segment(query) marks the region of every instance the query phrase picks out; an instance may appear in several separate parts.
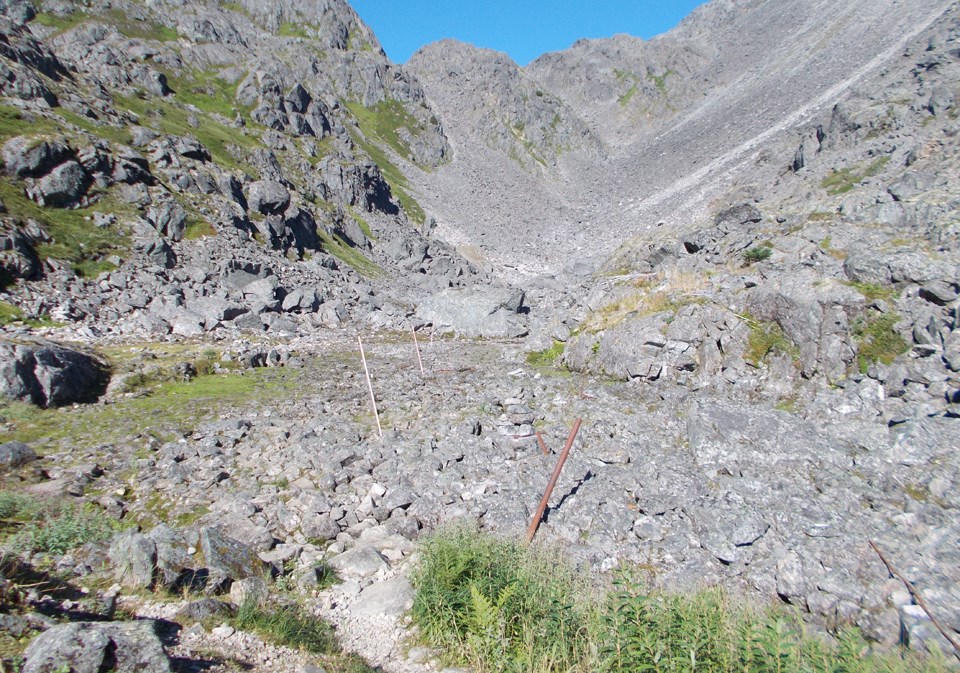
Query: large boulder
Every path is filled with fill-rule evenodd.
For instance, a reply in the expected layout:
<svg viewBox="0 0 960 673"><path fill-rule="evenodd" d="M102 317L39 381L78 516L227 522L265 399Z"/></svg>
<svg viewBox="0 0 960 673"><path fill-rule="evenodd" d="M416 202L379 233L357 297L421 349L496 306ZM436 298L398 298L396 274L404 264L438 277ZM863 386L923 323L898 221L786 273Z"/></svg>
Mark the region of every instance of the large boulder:
<svg viewBox="0 0 960 673"><path fill-rule="evenodd" d="M280 215L285 211L290 202L290 195L287 189L278 182L270 180L263 180L252 183L249 188L247 200L250 208L264 215Z"/></svg>
<svg viewBox="0 0 960 673"><path fill-rule="evenodd" d="M17 136L7 141L2 148L2 155L5 167L7 172L17 178L32 177L38 177L48 174L55 166L59 165L72 156L72 151L66 143L60 140L40 139L22 136Z"/></svg>
<svg viewBox="0 0 960 673"><path fill-rule="evenodd" d="M84 195L90 183L90 179L85 169L77 162L72 160L61 164L39 180L31 195L40 205L59 207L66 207L76 205Z"/></svg>
<svg viewBox="0 0 960 673"><path fill-rule="evenodd" d="M105 670L134 671L141 673L171 673L170 662L157 633L154 621L145 620L130 622L79 622L55 626L36 637L27 647L24 656L23 673L47 673L67 669L74 673L98 673Z"/></svg>
<svg viewBox="0 0 960 673"><path fill-rule="evenodd" d="M482 287L447 289L433 295L420 304L417 309L417 317L436 326L447 327L467 337L508 338L524 336L528 331L523 305L524 295L522 291L510 288Z"/></svg>
<svg viewBox="0 0 960 673"><path fill-rule="evenodd" d="M109 370L107 365L92 355L50 343L41 343L28 345L2 342L0 346L0 393L9 398L27 401L45 408L95 401L104 393L109 382Z"/></svg>

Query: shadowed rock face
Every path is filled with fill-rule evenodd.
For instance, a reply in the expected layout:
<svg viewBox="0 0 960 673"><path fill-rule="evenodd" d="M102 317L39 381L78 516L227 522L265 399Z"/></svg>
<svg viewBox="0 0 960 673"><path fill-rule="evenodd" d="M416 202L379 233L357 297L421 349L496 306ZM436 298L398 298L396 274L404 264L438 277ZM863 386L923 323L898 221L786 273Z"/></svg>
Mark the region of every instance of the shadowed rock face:
<svg viewBox="0 0 960 673"><path fill-rule="evenodd" d="M50 344L40 345L25 345L5 343L0 345L0 386L5 397L31 402L45 408L62 406L80 402L93 402L104 392L109 381L109 371L105 364L88 354Z"/></svg>

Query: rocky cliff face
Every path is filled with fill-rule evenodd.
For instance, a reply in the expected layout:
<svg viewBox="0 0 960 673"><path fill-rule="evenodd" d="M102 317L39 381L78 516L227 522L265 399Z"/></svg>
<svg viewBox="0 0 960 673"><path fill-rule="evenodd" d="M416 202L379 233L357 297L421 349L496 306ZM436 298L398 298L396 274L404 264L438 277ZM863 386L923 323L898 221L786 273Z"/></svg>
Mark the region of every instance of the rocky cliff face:
<svg viewBox="0 0 960 673"><path fill-rule="evenodd" d="M7 242L3 263L7 279L32 279L11 289L25 316L84 322L96 332L198 334L225 325L285 331L336 323L358 311L381 325L404 320L407 289L380 300L375 281L395 277L402 288L420 287L422 293L473 282L474 268L440 241L429 239L428 217L413 196L401 167L435 168L448 159L449 147L419 85L387 60L374 36L346 3L106 3L83 6L53 1L35 8L27 3L8 3L3 28L5 67L3 226Z"/></svg>

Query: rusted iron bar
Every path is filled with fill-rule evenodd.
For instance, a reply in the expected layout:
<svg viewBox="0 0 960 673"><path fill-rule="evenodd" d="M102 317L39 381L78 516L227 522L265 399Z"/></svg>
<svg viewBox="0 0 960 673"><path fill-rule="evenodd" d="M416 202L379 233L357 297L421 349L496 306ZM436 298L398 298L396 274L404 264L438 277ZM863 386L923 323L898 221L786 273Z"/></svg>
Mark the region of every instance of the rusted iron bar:
<svg viewBox="0 0 960 673"><path fill-rule="evenodd" d="M367 363L362 343L361 337L358 335L358 343L365 372L366 379L377 426L380 438L382 438L383 434L378 412L374 393Z"/></svg>
<svg viewBox="0 0 960 673"><path fill-rule="evenodd" d="M549 455L549 451L540 432L536 431L536 435L539 444L544 455Z"/></svg>
<svg viewBox="0 0 960 673"><path fill-rule="evenodd" d="M415 328L411 328L419 366L422 375L424 375L424 369L420 350L418 342Z"/></svg>
<svg viewBox="0 0 960 673"><path fill-rule="evenodd" d="M952 637L931 612L928 608L919 592L916 588L906 577L896 570L873 541L868 541L886 567L891 576L901 581L906 587L916 603L927 615L938 630L954 649L954 656L960 661L960 646L954 637Z"/></svg>
<svg viewBox="0 0 960 673"><path fill-rule="evenodd" d="M566 444L560 455L558 462L551 477L537 511L528 529L526 539L528 543L532 542L541 521L551 495L569 454L570 450L582 423L582 419L578 418L575 423L571 431Z"/></svg>

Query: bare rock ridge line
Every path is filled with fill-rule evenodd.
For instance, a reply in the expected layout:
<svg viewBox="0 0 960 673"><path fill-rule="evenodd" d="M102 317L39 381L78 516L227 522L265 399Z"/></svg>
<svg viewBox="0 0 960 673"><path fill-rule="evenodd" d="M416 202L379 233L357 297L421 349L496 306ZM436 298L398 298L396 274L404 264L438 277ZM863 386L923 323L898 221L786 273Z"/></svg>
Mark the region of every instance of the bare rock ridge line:
<svg viewBox="0 0 960 673"><path fill-rule="evenodd" d="M466 520L496 535L521 536L530 523L556 460L537 445L560 447L573 419L584 420L536 534L604 582L614 568L650 569L650 583L677 592L715 584L755 604L786 604L818 633L854 626L876 649L947 650L960 628L960 230L960 3L925 0L712 0L662 37L583 40L521 68L504 55L445 39L397 66L345 0L36 0L0 1L0 404L0 669L24 654L23 671L123 669L302 673L353 668L349 655L294 649L252 632L237 612L246 605L301 617L379 669L391 673L437 673L441 653L410 644L417 541L449 523ZM870 540L913 591L892 579Z"/></svg>
<svg viewBox="0 0 960 673"><path fill-rule="evenodd" d="M834 85L777 123L723 155L714 159L694 173L679 180L656 194L628 207L628 211L635 216L639 216L674 197L699 185L710 183L709 177L721 170L735 170L737 165L749 159L749 155L760 148L775 135L791 130L810 122L811 117L834 105L842 102L844 94L871 73L876 71L891 60L893 56L944 15L953 3L945 3L942 7L916 24L908 28L899 41L851 74L849 78ZM691 202L704 204L709 196L718 196L701 192L676 208L685 213L691 210Z"/></svg>

